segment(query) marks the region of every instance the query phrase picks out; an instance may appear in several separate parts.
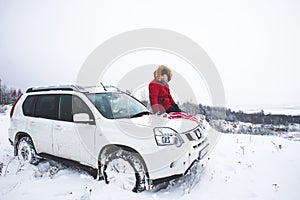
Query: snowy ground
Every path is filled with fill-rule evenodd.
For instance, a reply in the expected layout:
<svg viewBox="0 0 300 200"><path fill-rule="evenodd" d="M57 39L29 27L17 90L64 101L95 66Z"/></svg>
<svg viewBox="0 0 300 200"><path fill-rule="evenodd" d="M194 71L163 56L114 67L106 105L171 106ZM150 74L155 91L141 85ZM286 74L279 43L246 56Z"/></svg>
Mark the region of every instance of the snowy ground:
<svg viewBox="0 0 300 200"><path fill-rule="evenodd" d="M96 181L86 173L82 171L61 166L57 163L44 161L37 166L28 165L26 166L20 166L18 160L13 158L13 150L7 139L7 131L9 123L9 118L8 114L0 114L0 166L3 162L2 172L0 174L0 199L3 200L23 199L21 200L34 199L65 199L80 199L84 192L85 188L92 189L91 195L91 199L128 199L132 200L149 199L207 199L211 200L216 199L259 199L263 200L274 199L298 200L300 196L300 142L292 141L274 136L258 136L231 134L223 134L220 139L214 150L203 163L205 167L201 174L200 180L189 193L179 185L170 186L166 189L155 192L145 192L137 194L117 188L113 186L107 185L102 181ZM58 166L59 171L55 172L54 166Z"/></svg>
<svg viewBox="0 0 300 200"><path fill-rule="evenodd" d="M268 113L274 114L293 115L300 115L300 106L298 105L293 106L279 105L243 105L241 106L230 106L231 110L233 110L237 112L240 110L246 113L257 113L263 110L265 114L270 114Z"/></svg>

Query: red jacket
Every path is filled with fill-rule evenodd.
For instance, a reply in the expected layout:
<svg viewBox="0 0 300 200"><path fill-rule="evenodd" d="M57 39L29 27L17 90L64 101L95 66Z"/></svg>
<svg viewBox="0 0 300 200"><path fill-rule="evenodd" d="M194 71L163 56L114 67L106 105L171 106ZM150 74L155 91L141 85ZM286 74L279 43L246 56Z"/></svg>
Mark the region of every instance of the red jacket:
<svg viewBox="0 0 300 200"><path fill-rule="evenodd" d="M171 79L172 75L170 69L165 66L160 66L154 73L154 75L155 79L150 82L149 87L149 97L153 112L154 113L156 113L160 111L164 112L165 111L172 105L175 104L175 103L170 93L169 85L168 84L164 85L163 84L159 82L161 74L161 70L164 69L166 69L170 71L169 74L169 80Z"/></svg>

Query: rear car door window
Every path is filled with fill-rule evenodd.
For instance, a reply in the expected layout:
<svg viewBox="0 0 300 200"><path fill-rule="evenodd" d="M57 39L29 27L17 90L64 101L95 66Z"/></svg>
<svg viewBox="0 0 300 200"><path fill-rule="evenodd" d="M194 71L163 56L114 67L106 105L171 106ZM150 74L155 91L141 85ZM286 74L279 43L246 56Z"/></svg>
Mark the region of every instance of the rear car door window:
<svg viewBox="0 0 300 200"><path fill-rule="evenodd" d="M50 119L57 119L58 113L57 109L58 105L58 95L40 95L37 100L35 112L35 116L38 117Z"/></svg>

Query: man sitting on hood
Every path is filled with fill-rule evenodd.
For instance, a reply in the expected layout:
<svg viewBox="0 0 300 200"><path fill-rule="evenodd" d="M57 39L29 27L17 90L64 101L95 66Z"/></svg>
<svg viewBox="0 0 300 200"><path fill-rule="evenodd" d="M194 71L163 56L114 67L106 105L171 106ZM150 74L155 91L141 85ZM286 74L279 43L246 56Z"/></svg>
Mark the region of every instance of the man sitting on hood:
<svg viewBox="0 0 300 200"><path fill-rule="evenodd" d="M178 106L174 101L170 93L170 91L168 83L171 79L172 77L172 71L167 66L161 65L160 65L156 71L154 73L154 80L151 81L149 85L149 97L153 113L157 113L160 114L166 112L168 113L173 112L181 112L181 111Z"/></svg>

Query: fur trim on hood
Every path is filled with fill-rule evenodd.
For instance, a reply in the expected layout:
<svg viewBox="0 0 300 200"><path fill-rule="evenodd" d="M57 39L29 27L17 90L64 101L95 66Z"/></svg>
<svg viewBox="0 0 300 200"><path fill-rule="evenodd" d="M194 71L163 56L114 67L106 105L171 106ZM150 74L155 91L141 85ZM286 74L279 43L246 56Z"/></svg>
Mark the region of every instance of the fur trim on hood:
<svg viewBox="0 0 300 200"><path fill-rule="evenodd" d="M157 81L161 81L161 79L162 71L165 70L168 72L168 79L170 80L168 80L169 82L172 78L172 73L171 69L164 65L160 65L156 71L154 72L154 76L156 80Z"/></svg>

